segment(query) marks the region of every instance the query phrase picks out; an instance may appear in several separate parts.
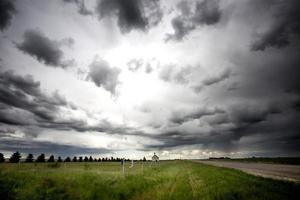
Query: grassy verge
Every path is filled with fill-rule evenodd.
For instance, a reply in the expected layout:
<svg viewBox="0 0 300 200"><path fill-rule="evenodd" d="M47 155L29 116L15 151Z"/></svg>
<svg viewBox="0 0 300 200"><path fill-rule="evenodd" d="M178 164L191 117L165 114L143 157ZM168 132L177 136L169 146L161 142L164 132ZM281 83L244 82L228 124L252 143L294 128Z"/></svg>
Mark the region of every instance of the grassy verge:
<svg viewBox="0 0 300 200"><path fill-rule="evenodd" d="M297 183L278 181L252 176L236 170L222 168L184 161L170 161L168 162L162 162L157 166L152 166L148 163L144 165L143 170L141 164L136 164L134 168L130 169L126 165L126 175L121 174L121 167L119 163L72 163L57 165L43 164L0 164L0 199L7 199L100 199L196 199L270 199L274 200L279 199L297 199L300 194L300 185Z"/></svg>

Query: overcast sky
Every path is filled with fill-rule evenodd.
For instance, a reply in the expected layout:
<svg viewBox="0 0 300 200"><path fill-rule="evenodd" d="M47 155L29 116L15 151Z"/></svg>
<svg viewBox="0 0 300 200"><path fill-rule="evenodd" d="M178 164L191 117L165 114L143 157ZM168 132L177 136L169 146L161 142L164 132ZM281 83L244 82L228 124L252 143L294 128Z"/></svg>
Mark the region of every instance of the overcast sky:
<svg viewBox="0 0 300 200"><path fill-rule="evenodd" d="M31 153L44 153L64 156L83 155L124 157L135 158L150 157L155 152L162 158L205 158L213 156L229 156L233 157L256 156L300 156L300 50L300 0L111 0L14 0L0 0L0 151L6 155L18 150L24 154Z"/></svg>

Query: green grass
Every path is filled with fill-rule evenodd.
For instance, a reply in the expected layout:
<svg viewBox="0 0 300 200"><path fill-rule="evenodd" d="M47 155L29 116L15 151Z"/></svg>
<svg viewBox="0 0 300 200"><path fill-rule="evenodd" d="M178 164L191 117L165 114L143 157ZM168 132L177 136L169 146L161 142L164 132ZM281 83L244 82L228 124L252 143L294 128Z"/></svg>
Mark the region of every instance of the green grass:
<svg viewBox="0 0 300 200"><path fill-rule="evenodd" d="M136 164L134 168L130 169L126 165L126 175L121 174L121 167L119 163L70 163L57 165L53 164L29 164L23 163L19 165L6 163L0 165L0 199L53 199L57 200L62 199L146 199L152 200L159 199L221 199L273 199L271 200L297 199L300 195L300 187L299 183L279 181L254 176L235 170L211 166L185 161L165 161L156 166L150 166L150 163L144 164L143 171L141 164Z"/></svg>

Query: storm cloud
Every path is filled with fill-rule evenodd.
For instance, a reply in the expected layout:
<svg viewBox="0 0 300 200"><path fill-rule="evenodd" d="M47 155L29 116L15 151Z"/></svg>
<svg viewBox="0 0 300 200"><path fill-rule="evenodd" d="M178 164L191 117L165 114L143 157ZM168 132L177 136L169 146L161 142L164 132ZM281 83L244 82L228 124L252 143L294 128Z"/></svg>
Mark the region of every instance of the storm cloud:
<svg viewBox="0 0 300 200"><path fill-rule="evenodd" d="M113 94L115 94L117 85L119 84L118 77L121 71L117 68L115 67L111 67L106 61L102 60L97 60L99 61L95 61L89 65L89 68L90 70L88 74L88 78L90 78L98 87L102 87Z"/></svg>
<svg viewBox="0 0 300 200"><path fill-rule="evenodd" d="M299 4L297 0L247 0L243 1L219 0L173 0L97 0L93 1L75 0L47 1L30 0L32 1L1 1L10 5L0 14L5 14L0 41L1 64L0 77L0 150L8 154L12 151L47 153L64 155L75 154L125 154L119 157L129 156L138 159L155 151L162 159L171 159L183 154L187 158L205 158L211 156L300 156L299 122L300 114ZM16 9L19 13L14 15Z"/></svg>
<svg viewBox="0 0 300 200"><path fill-rule="evenodd" d="M127 33L134 29L145 31L151 27L158 24L162 17L162 13L159 0L141 0L143 1L137 0L99 0L97 6L96 11L98 14L99 21L100 20L105 17L116 16L118 25L122 33Z"/></svg>
<svg viewBox="0 0 300 200"><path fill-rule="evenodd" d="M19 43L16 43L16 47L21 51L37 59L38 61L43 63L48 66L55 67L59 67L64 68L68 67L73 64L73 60L64 60L64 54L60 47L62 46L60 45L65 43L63 39L63 43L53 40L52 40L47 37L41 32L37 30L28 30L24 33L23 38L23 42Z"/></svg>
<svg viewBox="0 0 300 200"><path fill-rule="evenodd" d="M14 14L16 13L16 10L14 4L14 0L1 0L0 3L0 27L1 31L4 31L10 24Z"/></svg>
<svg viewBox="0 0 300 200"><path fill-rule="evenodd" d="M272 21L270 26L265 31L257 33L256 39L251 45L251 49L254 51L262 51L269 47L278 48L282 48L288 46L293 37L300 34L300 2L296 0L292 0L282 1L277 0L275 1L266 1L270 4L267 9L272 15Z"/></svg>
<svg viewBox="0 0 300 200"><path fill-rule="evenodd" d="M213 25L219 22L221 18L221 11L219 7L219 0L204 0L202 1L198 1L194 4L190 2L186 1L182 1L177 4L177 8L179 12L179 15L172 19L171 23L174 30L174 34L167 34L165 41L173 40L180 41L193 30L201 26L208 25L206 26ZM194 7L190 6L194 5Z"/></svg>
<svg viewBox="0 0 300 200"><path fill-rule="evenodd" d="M17 148L20 152L25 153L32 153L36 156L37 156L42 153L46 153L46 155L52 155L65 157L69 156L88 155L93 155L100 156L104 154L111 153L112 151L113 150L102 148L93 148L81 146L68 145L64 144L59 144L51 142L41 141L28 140L20 139L10 140L2 138L0 138L0 149L8 151L15 151Z"/></svg>
<svg viewBox="0 0 300 200"><path fill-rule="evenodd" d="M76 5L78 9L78 13L84 16L91 15L93 15L93 12L87 8L85 4L85 0L63 0L63 2L68 3L72 3Z"/></svg>
<svg viewBox="0 0 300 200"><path fill-rule="evenodd" d="M42 128L47 128L66 131L69 130L75 130L79 132L84 132L91 131L111 134L132 135L137 135L141 133L138 130L121 125L115 125L106 120L100 120L95 124L90 124L83 118L75 118L71 115L79 109L73 103L68 101L61 95L57 91L50 95L43 93L40 87L40 82L34 81L33 77L29 75L23 76L17 75L12 71L1 71L0 76L0 122L7 125L28 126L34 126Z"/></svg>
<svg viewBox="0 0 300 200"><path fill-rule="evenodd" d="M40 82L34 81L33 77L29 75L23 76L16 75L13 71L2 71L0 74L0 91L1 112L6 113L6 116L1 117L1 122L9 124L23 125L38 124L38 122L45 123L56 120L55 119L60 106L70 106L73 104L68 104L64 97L63 97L56 92L50 96L43 93L40 88Z"/></svg>

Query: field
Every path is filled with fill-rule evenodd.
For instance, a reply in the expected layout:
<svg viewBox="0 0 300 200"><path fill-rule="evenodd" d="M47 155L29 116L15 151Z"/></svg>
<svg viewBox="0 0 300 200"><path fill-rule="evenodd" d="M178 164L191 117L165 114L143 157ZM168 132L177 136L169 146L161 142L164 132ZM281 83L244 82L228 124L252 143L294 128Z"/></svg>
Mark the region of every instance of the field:
<svg viewBox="0 0 300 200"><path fill-rule="evenodd" d="M47 163L37 164L29 164L25 163L17 164L12 164L6 163L0 165L0 199L28 199L32 200L37 199L116 199L147 199L151 200L160 199L225 199L270 199L274 200L293 199L297 199L300 195L300 184L295 182L288 182L280 181L253 176L237 170L218 167L187 161L164 161L157 165L152 165L148 162L144 164L136 163L134 167L129 170L129 162L125 168L125 174L122 174L120 163L69 163L51 164Z"/></svg>

